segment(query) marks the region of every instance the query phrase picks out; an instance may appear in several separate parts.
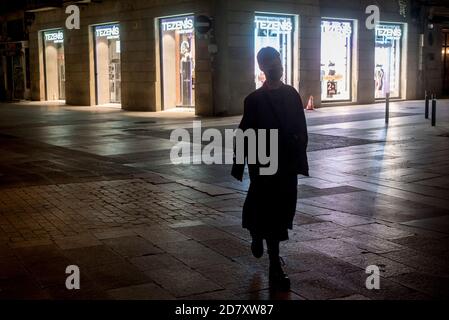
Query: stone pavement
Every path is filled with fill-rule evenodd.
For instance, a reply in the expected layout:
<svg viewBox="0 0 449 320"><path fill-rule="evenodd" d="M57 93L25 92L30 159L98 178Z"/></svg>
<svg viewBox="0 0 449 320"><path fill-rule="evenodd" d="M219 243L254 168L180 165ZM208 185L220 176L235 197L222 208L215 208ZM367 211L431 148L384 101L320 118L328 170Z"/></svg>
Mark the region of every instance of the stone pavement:
<svg viewBox="0 0 449 320"><path fill-rule="evenodd" d="M280 247L293 285L289 293L272 292L268 288L266 255L260 260L251 257L249 233L241 227L241 210L248 183L248 175L241 184L229 175L230 165L174 165L170 163L170 133L174 128L190 128L195 117L189 113L131 113L112 108L59 106L55 103L0 104L0 299L43 299L404 299L420 299L449 298L449 262L449 100L440 100L438 106L437 127L430 127L430 121L423 118L423 101L392 102L390 125L384 125L383 104L326 108L307 113L310 137L309 153L311 177L299 177L299 197L294 227L289 240ZM81 273L81 290L70 291L65 288L66 266L79 265ZM234 128L241 117L201 118L203 127ZM375 264L381 268L380 290L367 290L365 267Z"/></svg>

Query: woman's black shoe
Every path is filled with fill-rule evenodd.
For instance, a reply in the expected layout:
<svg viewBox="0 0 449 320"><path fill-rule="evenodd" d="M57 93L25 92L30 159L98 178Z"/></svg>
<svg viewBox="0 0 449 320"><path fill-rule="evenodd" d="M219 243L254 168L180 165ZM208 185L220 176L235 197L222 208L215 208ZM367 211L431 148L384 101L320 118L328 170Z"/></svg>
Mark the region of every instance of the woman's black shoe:
<svg viewBox="0 0 449 320"><path fill-rule="evenodd" d="M280 259L274 262L270 262L269 273L269 281L270 287L282 290L282 291L286 291L290 290L290 280L288 276L283 270L281 266L281 260L283 265L285 265L282 258L278 258Z"/></svg>
<svg viewBox="0 0 449 320"><path fill-rule="evenodd" d="M251 247L252 255L253 253L254 257L259 258L263 256L264 250L263 243L263 239L259 238L253 238L252 240Z"/></svg>

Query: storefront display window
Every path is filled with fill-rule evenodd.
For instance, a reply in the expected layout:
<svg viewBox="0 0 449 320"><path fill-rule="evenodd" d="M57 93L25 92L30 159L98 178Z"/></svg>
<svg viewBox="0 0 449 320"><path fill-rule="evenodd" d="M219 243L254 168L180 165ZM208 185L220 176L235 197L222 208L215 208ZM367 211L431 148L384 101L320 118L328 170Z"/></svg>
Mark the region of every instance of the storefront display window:
<svg viewBox="0 0 449 320"><path fill-rule="evenodd" d="M120 52L120 29L118 24L111 24L109 25L100 25L94 27L95 47L95 63L97 100L97 104L120 103L121 101L121 75Z"/></svg>
<svg viewBox="0 0 449 320"><path fill-rule="evenodd" d="M321 97L322 101L343 101L351 100L352 72L352 46L353 24L351 21L344 20L324 19L321 22Z"/></svg>
<svg viewBox="0 0 449 320"><path fill-rule="evenodd" d="M280 52L284 72L282 80L285 84L293 85L292 76L292 59L293 25L293 16L286 16L270 14L257 14L255 18L255 77L256 89L262 86L265 79L265 75L259 68L257 61L257 53L264 47L271 46Z"/></svg>
<svg viewBox="0 0 449 320"><path fill-rule="evenodd" d="M193 108L195 104L195 48L194 25L194 16L187 15L174 17L159 19L162 72L163 100L164 109L179 107Z"/></svg>
<svg viewBox="0 0 449 320"><path fill-rule="evenodd" d="M375 98L385 98L387 92L389 92L391 97L400 97L401 58L402 27L398 24L383 24L383 23L376 26L375 31L376 36L375 41Z"/></svg>
<svg viewBox="0 0 449 320"><path fill-rule="evenodd" d="M46 95L47 100L65 100L65 73L64 50L64 34L62 29L55 30L47 31L43 32L44 60L45 81Z"/></svg>
<svg viewBox="0 0 449 320"><path fill-rule="evenodd" d="M449 29L443 29L442 32L442 58L443 80L443 92L442 92L444 96L449 96Z"/></svg>

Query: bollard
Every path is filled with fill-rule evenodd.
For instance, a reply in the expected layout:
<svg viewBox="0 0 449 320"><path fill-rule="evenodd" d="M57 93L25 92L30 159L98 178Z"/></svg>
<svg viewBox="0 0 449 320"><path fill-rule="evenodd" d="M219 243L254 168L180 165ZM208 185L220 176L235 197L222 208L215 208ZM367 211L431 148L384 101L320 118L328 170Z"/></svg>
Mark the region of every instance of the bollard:
<svg viewBox="0 0 449 320"><path fill-rule="evenodd" d="M433 94L432 99L432 117L431 121L433 127L434 126L436 125L436 94Z"/></svg>
<svg viewBox="0 0 449 320"><path fill-rule="evenodd" d="M427 91L425 91L425 119L428 119L429 117L429 95Z"/></svg>
<svg viewBox="0 0 449 320"><path fill-rule="evenodd" d="M389 122L389 102L390 94L388 91L386 94L386 98L385 102L386 104L385 108L386 106L385 113L385 123L388 124Z"/></svg>

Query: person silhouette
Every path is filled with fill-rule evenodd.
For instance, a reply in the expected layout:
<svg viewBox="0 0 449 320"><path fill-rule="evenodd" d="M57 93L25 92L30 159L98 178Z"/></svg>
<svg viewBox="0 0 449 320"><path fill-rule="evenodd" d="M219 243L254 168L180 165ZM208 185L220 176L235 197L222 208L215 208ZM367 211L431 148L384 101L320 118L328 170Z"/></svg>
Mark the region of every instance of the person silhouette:
<svg viewBox="0 0 449 320"><path fill-rule="evenodd" d="M309 169L306 150L308 142L307 126L302 101L299 94L295 88L282 82L283 70L279 52L271 47L265 47L258 52L257 59L260 69L264 72L266 79L262 87L248 95L244 101L244 112L239 127L242 131L250 129L255 130L259 129L278 130L278 141L272 141L268 139L267 143L278 143L278 171L272 175L261 175L259 169L264 166L258 161L254 164L248 164L247 158L247 148L245 148L245 164L236 163L235 156L231 174L235 178L242 182L245 165L248 165L250 184L243 208L242 217L242 227L248 229L252 237L251 250L256 259L262 257L264 252L263 240L265 239L269 258L269 277L270 287L286 290L290 290L290 280L281 267L284 263L279 254L279 243L289 239L288 230L293 228L293 220L296 211L298 174L309 176ZM271 150L268 146L264 150Z"/></svg>

